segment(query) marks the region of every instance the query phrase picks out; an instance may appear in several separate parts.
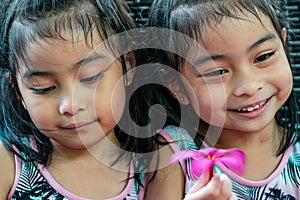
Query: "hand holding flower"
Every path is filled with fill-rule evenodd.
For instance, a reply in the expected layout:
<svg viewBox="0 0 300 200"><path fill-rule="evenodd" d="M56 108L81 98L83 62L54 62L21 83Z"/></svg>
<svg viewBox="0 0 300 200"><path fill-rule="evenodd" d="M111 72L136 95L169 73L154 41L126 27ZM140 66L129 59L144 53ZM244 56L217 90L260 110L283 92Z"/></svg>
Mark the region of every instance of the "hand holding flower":
<svg viewBox="0 0 300 200"><path fill-rule="evenodd" d="M244 169L245 159L245 155L241 150L237 149L228 149L204 148L206 149L197 150L183 151L175 153L171 158L171 163L187 160L187 170L189 175L193 180L197 180L193 186L189 190L185 196L184 200L204 200L202 199L218 200L222 199L227 200L236 200L237 198L235 194L231 192L232 187L232 183L230 179L224 174L219 175L215 175L213 171L215 164L222 164L224 165L233 171L239 174L243 173Z"/></svg>
<svg viewBox="0 0 300 200"><path fill-rule="evenodd" d="M232 183L230 179L224 174L219 174L212 176L214 177L210 177L209 173L202 173L201 176L187 192L184 198L184 200L237 200L237 199L236 195L232 192Z"/></svg>
<svg viewBox="0 0 300 200"><path fill-rule="evenodd" d="M188 159L189 164L188 169L189 175L196 181L200 176L203 173L209 172L211 178L213 175L213 169L216 163L221 163L233 171L239 174L242 174L244 170L245 160L245 154L241 150L233 148L234 149L224 149L208 148L198 150L190 150L178 152L174 154L171 158L171 163Z"/></svg>

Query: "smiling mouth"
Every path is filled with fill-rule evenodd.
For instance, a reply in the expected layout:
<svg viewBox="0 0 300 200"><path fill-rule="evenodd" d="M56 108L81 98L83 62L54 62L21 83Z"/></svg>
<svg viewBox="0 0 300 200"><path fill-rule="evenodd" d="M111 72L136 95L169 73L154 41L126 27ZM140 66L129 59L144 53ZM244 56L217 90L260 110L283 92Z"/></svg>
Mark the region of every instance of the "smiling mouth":
<svg viewBox="0 0 300 200"><path fill-rule="evenodd" d="M87 122L89 123L85 123L71 124L69 125L64 127L65 129L74 130L82 128L87 126L93 123L94 122Z"/></svg>
<svg viewBox="0 0 300 200"><path fill-rule="evenodd" d="M256 110L257 110L265 105L269 100L270 99L267 99L260 103L255 105L242 108L233 110L237 112L244 113L252 112Z"/></svg>

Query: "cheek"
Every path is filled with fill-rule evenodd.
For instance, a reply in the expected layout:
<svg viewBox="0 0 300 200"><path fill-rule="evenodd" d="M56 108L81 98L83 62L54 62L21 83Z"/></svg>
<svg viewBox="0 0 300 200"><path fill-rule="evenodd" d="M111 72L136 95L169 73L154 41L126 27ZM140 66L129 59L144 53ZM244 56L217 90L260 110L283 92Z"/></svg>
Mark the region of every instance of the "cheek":
<svg viewBox="0 0 300 200"><path fill-rule="evenodd" d="M291 73L287 73L286 78L286 80L282 80L282 82L281 84L282 84L281 97L282 95L281 99L282 103L282 106L286 100L287 100L291 93L293 88L293 79L291 71L289 72ZM283 83L282 85L283 82L284 84Z"/></svg>
<svg viewBox="0 0 300 200"><path fill-rule="evenodd" d="M293 76L291 71L289 69L289 73L287 73L286 84L287 82L285 89L286 87L287 92L290 94L293 88Z"/></svg>
<svg viewBox="0 0 300 200"><path fill-rule="evenodd" d="M35 125L36 127L44 129L51 129L52 125L53 119L57 119L56 118L55 112L58 112L55 109L56 104L53 103L50 98L42 99L36 98L31 91L24 87L22 83L18 82L18 86L21 92L21 93L23 100L23 105L25 109L28 113L32 121Z"/></svg>
<svg viewBox="0 0 300 200"><path fill-rule="evenodd" d="M38 106L30 104L26 104L27 110L33 122L37 128L42 129L51 129L51 126L53 122L53 119L55 119L55 117L53 113L53 109L49 109L51 108L47 106Z"/></svg>
<svg viewBox="0 0 300 200"><path fill-rule="evenodd" d="M288 59L282 59L282 61L279 65L277 72L269 74L273 74L273 80L276 84L279 89L281 90L281 94L287 97L281 97L287 99L291 92L293 87L293 77L290 66L287 60ZM277 75L274 75L275 74Z"/></svg>
<svg viewBox="0 0 300 200"><path fill-rule="evenodd" d="M286 76L286 81L283 81L287 83L287 86L290 86L287 88L291 90L293 86L293 77L291 69L289 65L288 64L289 68L288 66L286 70L283 70L283 72L281 72L286 74L285 78Z"/></svg>
<svg viewBox="0 0 300 200"><path fill-rule="evenodd" d="M30 93L23 90L23 92L21 92L21 94L23 98L23 106L30 116L31 119L36 126L37 127L46 127L48 123L51 118L53 110L50 104L45 104L44 102L46 101L37 101L36 99L32 98ZM22 88L19 89L22 91Z"/></svg>
<svg viewBox="0 0 300 200"><path fill-rule="evenodd" d="M217 86L207 87L202 87L204 88L199 87L194 88L194 91L196 91L196 100L192 101L192 104L199 117L206 122L212 124L217 124L220 122L224 120L226 104L226 97L227 97L223 86L219 85L215 85Z"/></svg>
<svg viewBox="0 0 300 200"><path fill-rule="evenodd" d="M124 110L125 102L125 90L124 86L123 81L121 78L114 86L111 82L111 86L103 86L102 88L98 88L96 92L95 99L95 111L97 116L100 120L100 122L107 123L116 123L119 121L122 114ZM105 91L101 89L106 88L105 89Z"/></svg>
<svg viewBox="0 0 300 200"><path fill-rule="evenodd" d="M112 112L114 118L116 122L120 122L119 121L124 111L125 103L125 98L126 94L125 93L125 89L123 83L121 84L123 85L118 85L114 90L112 96L111 104Z"/></svg>

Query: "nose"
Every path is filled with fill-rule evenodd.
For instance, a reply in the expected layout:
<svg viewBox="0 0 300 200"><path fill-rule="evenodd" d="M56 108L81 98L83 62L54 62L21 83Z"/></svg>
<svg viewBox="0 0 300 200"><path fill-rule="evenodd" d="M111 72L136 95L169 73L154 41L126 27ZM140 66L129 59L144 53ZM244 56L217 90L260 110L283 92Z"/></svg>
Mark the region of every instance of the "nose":
<svg viewBox="0 0 300 200"><path fill-rule="evenodd" d="M255 93L263 88L263 82L258 72L254 70L250 69L242 69L244 70L239 70L239 73L237 73L235 79L234 77L234 81L233 86L234 84L233 94L238 97L241 96L253 96Z"/></svg>
<svg viewBox="0 0 300 200"><path fill-rule="evenodd" d="M62 96L61 97L59 105L59 113L62 115L68 115L72 116L79 112L80 110L84 110L85 109L85 105L83 100L83 96L77 93L73 90L72 90L68 92L64 92Z"/></svg>

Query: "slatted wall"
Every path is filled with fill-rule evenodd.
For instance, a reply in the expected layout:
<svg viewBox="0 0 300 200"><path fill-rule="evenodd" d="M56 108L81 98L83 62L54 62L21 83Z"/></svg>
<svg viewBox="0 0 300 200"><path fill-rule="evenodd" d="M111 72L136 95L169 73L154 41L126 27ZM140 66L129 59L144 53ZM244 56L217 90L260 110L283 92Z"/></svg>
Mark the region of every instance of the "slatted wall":
<svg viewBox="0 0 300 200"><path fill-rule="evenodd" d="M140 27L144 26L147 20L148 14L149 9L153 1L154 0L126 0L128 4L132 11L131 15L135 20L138 26L139 27Z"/></svg>
<svg viewBox="0 0 300 200"><path fill-rule="evenodd" d="M287 13L289 22L290 23L288 39L288 45L290 52L292 68L294 76L294 82L295 90L298 95L299 100L300 98L300 0L285 0L285 9Z"/></svg>

